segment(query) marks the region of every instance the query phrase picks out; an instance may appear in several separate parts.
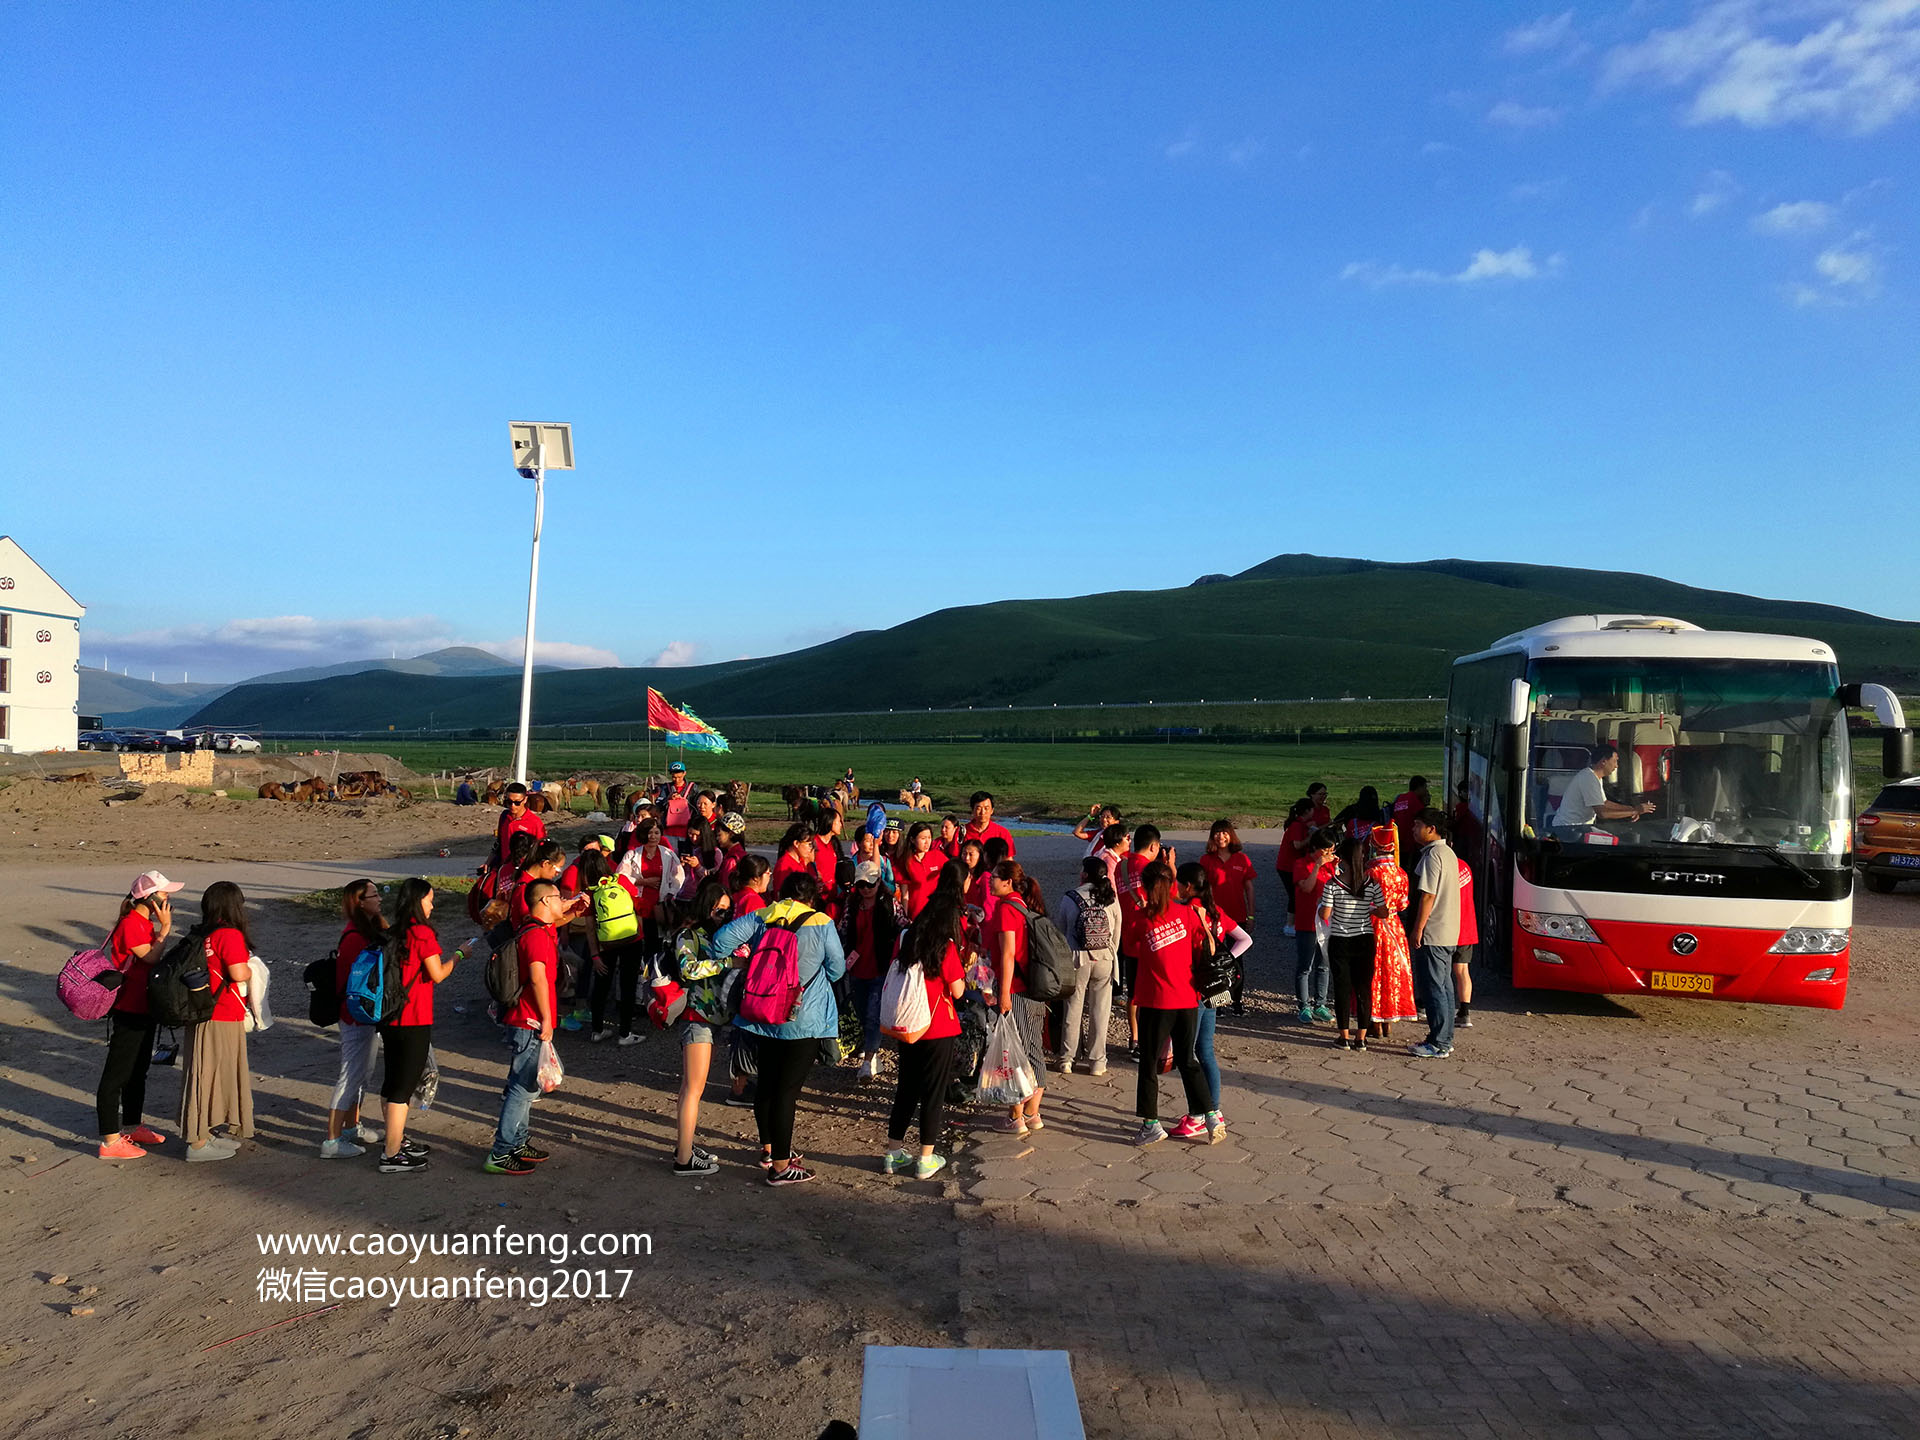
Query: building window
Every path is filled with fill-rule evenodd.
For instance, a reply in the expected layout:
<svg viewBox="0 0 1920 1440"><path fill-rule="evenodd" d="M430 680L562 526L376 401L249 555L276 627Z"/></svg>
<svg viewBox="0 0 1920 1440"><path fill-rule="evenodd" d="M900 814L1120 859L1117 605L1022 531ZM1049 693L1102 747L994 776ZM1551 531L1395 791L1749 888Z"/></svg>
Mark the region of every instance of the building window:
<svg viewBox="0 0 1920 1440"><path fill-rule="evenodd" d="M0 694L10 693L10 672L11 660L4 658L0 658Z"/></svg>
<svg viewBox="0 0 1920 1440"><path fill-rule="evenodd" d="M11 627L12 617L10 613L0 612L0 648L11 648Z"/></svg>
<svg viewBox="0 0 1920 1440"><path fill-rule="evenodd" d="M0 705L0 743L10 739L9 722L9 707Z"/></svg>

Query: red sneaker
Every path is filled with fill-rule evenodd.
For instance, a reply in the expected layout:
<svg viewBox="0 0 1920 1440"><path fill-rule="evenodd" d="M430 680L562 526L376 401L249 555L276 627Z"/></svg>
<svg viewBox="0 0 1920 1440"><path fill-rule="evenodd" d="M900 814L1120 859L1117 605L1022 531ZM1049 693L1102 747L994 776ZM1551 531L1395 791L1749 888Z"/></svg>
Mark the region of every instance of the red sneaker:
<svg viewBox="0 0 1920 1440"><path fill-rule="evenodd" d="M1204 1137L1207 1133L1206 1126L1200 1118L1188 1114L1176 1125L1167 1132L1172 1138L1191 1139Z"/></svg>
<svg viewBox="0 0 1920 1440"><path fill-rule="evenodd" d="M102 1142L98 1148L99 1159L131 1159L144 1158L147 1153L124 1134L112 1142Z"/></svg>
<svg viewBox="0 0 1920 1440"><path fill-rule="evenodd" d="M139 1145L146 1146L159 1146L165 1142L165 1136L143 1124L123 1133L126 1138Z"/></svg>

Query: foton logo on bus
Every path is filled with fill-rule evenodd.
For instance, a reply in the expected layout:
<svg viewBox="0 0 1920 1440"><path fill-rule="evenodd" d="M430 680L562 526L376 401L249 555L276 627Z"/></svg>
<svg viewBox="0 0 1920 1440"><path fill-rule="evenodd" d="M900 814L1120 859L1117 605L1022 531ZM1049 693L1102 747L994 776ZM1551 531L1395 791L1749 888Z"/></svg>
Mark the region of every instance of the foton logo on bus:
<svg viewBox="0 0 1920 1440"><path fill-rule="evenodd" d="M1728 877L1723 873L1664 870L1651 870L1651 878L1655 883L1709 886L1723 884Z"/></svg>

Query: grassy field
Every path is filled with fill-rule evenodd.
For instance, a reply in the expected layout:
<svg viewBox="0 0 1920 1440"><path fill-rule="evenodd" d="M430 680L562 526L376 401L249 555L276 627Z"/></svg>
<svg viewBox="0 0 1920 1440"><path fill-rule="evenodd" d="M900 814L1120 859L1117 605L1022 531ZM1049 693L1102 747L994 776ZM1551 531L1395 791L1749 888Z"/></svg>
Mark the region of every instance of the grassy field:
<svg viewBox="0 0 1920 1440"><path fill-rule="evenodd" d="M788 783L827 783L852 763L864 791L891 799L898 788L917 775L941 810L964 810L967 796L978 788L995 792L1001 812L1031 818L1076 819L1093 803L1115 803L1131 819L1192 823L1230 816L1247 823L1280 823L1291 802L1316 778L1330 785L1337 806L1351 799L1362 784L1375 784L1389 800L1415 770L1439 779L1439 745L1371 742L1213 746L1189 741L1175 744L887 744L853 746L740 744L729 754L689 760L696 781L715 783L744 778L757 788L757 816L778 808L777 786ZM575 770L645 770L648 749L616 742L534 741L530 768L535 775L558 777ZM511 748L495 742L395 740L378 747L422 774L511 763ZM669 754L657 744L652 752L656 771L665 765ZM287 749L313 748L312 742L290 742Z"/></svg>

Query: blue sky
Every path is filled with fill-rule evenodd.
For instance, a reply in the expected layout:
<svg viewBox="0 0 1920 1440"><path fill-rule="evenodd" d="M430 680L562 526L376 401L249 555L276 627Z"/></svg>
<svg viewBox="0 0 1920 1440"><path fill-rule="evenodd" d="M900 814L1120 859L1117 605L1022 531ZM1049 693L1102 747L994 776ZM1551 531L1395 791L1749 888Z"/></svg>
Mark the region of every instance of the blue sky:
<svg viewBox="0 0 1920 1440"><path fill-rule="evenodd" d="M208 679L460 641L518 645L532 497L506 464L509 419L571 420L581 468L550 483L540 634L558 660L706 660L777 651L966 601L1177 584L1295 550L1399 560L1462 555L1646 571L1688 582L1920 617L1920 571L1870 538L1917 480L1914 143L1920 123L1920 1L1727 0L1597 7L1324 5L841 7L7 7L0 36L20 64L0 101L0 389L34 438L0 477L0 523L90 607L84 658ZM724 598L691 583L720 569L735 578Z"/></svg>

